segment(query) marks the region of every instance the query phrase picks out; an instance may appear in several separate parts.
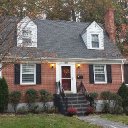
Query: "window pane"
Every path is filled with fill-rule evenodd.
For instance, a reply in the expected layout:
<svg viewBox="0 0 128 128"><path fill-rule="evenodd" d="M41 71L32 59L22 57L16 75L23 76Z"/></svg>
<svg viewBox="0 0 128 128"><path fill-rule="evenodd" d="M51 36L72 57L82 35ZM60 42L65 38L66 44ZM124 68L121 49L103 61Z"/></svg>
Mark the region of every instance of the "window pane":
<svg viewBox="0 0 128 128"><path fill-rule="evenodd" d="M35 74L34 75L35 71L35 67L36 69L35 64L22 64L22 83L34 83L35 82L34 78Z"/></svg>
<svg viewBox="0 0 128 128"><path fill-rule="evenodd" d="M104 65L98 65L100 66L95 66L95 73L99 73L97 74L102 73L103 75L104 71Z"/></svg>
<svg viewBox="0 0 128 128"><path fill-rule="evenodd" d="M33 74L34 74L34 69L35 65L33 64L22 64L22 73L25 74L23 73L27 74L25 73L30 74L28 73Z"/></svg>
<svg viewBox="0 0 128 128"><path fill-rule="evenodd" d="M103 74L95 74L95 81L98 82L105 82L105 75Z"/></svg>
<svg viewBox="0 0 128 128"><path fill-rule="evenodd" d="M62 78L71 78L70 67L71 66L62 66Z"/></svg>
<svg viewBox="0 0 128 128"><path fill-rule="evenodd" d="M99 48L99 39L98 34L92 34L92 47L97 48Z"/></svg>
<svg viewBox="0 0 128 128"><path fill-rule="evenodd" d="M23 38L30 38L31 34L31 31L29 30L22 30Z"/></svg>
<svg viewBox="0 0 128 128"><path fill-rule="evenodd" d="M22 74L22 83L34 83L34 74Z"/></svg>

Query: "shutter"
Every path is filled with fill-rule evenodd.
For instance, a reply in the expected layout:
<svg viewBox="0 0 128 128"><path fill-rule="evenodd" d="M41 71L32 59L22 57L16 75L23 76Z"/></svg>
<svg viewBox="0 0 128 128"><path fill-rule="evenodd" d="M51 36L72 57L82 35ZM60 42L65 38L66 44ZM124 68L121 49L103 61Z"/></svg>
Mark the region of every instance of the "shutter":
<svg viewBox="0 0 128 128"><path fill-rule="evenodd" d="M124 80L125 84L128 84L128 64L124 64Z"/></svg>
<svg viewBox="0 0 128 128"><path fill-rule="evenodd" d="M20 84L20 64L15 64L14 67L14 71L15 79L14 83L16 84Z"/></svg>
<svg viewBox="0 0 128 128"><path fill-rule="evenodd" d="M94 76L93 65L89 65L89 80L90 84L93 84L94 82Z"/></svg>
<svg viewBox="0 0 128 128"><path fill-rule="evenodd" d="M36 84L41 84L41 64L36 64Z"/></svg>
<svg viewBox="0 0 128 128"><path fill-rule="evenodd" d="M106 65L107 73L107 83L112 83L112 76L111 69L111 65Z"/></svg>

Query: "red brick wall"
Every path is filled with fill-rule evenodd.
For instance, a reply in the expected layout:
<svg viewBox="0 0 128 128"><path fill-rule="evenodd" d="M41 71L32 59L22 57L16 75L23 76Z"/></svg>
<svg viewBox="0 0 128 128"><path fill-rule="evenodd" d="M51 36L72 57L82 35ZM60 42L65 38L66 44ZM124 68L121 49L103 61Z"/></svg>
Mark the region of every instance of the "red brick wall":
<svg viewBox="0 0 128 128"><path fill-rule="evenodd" d="M11 91L18 90L22 91L24 93L27 89L32 88L37 89L35 90L45 89L53 93L55 93L55 89L56 75L56 69L55 65L53 69L51 69L50 64L48 64L46 63L41 65L41 75L42 73L41 79L42 83L39 85L15 85L14 82L14 64L11 64L5 67L2 71L3 76L5 77L9 86L9 90ZM110 84L90 84L89 81L89 65L85 64L81 64L80 68L78 69L76 64L76 75L79 74L83 75L83 80L82 80L88 92L97 92L99 93L103 91L108 91L117 92L117 91L120 86L122 82L121 69L121 65L116 64L112 65L112 83ZM82 81L77 79L77 86Z"/></svg>
<svg viewBox="0 0 128 128"><path fill-rule="evenodd" d="M88 92L94 92L101 93L102 91L106 91L117 92L122 82L121 67L122 66L118 64L118 65L115 64L110 66L113 66L111 67L112 71L112 83L108 84L90 84L89 81L89 65L83 64L82 63L79 69L77 68L76 72L76 76L78 74L82 74L83 76L83 80L82 80L84 84L84 85ZM78 84L82 81L77 79L77 84L80 85Z"/></svg>
<svg viewBox="0 0 128 128"><path fill-rule="evenodd" d="M10 92L15 90L19 90L23 92L23 93L28 89L32 88L38 90L45 89L51 92L51 93L55 93L55 89L56 73L56 69L55 65L53 69L51 69L50 64L45 63L47 64L42 64L41 67L41 81L42 81L40 85L15 85L14 82L14 64L7 65L2 71L2 77L3 75L6 79L9 86L9 88Z"/></svg>

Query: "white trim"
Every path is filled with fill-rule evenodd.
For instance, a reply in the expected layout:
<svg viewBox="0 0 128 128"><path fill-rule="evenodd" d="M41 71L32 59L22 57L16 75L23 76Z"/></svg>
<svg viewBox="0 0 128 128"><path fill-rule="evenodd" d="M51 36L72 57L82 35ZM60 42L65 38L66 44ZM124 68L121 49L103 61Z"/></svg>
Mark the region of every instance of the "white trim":
<svg viewBox="0 0 128 128"><path fill-rule="evenodd" d="M106 65L100 64L98 65L93 65L94 78L94 83L97 84L107 84L107 72ZM101 82L95 81L95 66L100 66L100 65L104 66L104 69L105 81Z"/></svg>
<svg viewBox="0 0 128 128"><path fill-rule="evenodd" d="M121 64L121 72L122 80L122 84L124 81L124 69L123 71L124 67L123 69L123 64Z"/></svg>
<svg viewBox="0 0 128 128"><path fill-rule="evenodd" d="M2 78L2 64L0 62L0 78Z"/></svg>
<svg viewBox="0 0 128 128"><path fill-rule="evenodd" d="M91 33L91 49L100 49L100 42L99 33ZM99 47L93 47L92 44L92 35L98 35L98 43Z"/></svg>
<svg viewBox="0 0 128 128"><path fill-rule="evenodd" d="M34 82L26 83L22 83L22 64L20 64L20 85L35 85L36 83L36 64L34 64Z"/></svg>
<svg viewBox="0 0 128 128"><path fill-rule="evenodd" d="M71 68L71 91L68 92L75 93L76 93L76 74L75 67L75 63L70 63L58 62L60 63L56 63L56 82L60 81L61 83L61 66L70 66Z"/></svg>

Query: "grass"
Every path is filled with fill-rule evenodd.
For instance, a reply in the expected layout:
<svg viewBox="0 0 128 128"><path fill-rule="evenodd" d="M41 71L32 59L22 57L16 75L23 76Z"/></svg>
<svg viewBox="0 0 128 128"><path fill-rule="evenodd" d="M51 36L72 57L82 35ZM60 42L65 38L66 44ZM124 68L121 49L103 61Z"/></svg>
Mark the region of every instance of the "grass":
<svg viewBox="0 0 128 128"><path fill-rule="evenodd" d="M38 115L32 114L30 114L26 115L0 115L0 128L102 128L85 122L80 120L75 117L68 117L61 115L54 114L50 115L46 114Z"/></svg>
<svg viewBox="0 0 128 128"><path fill-rule="evenodd" d="M128 116L124 115L116 115L108 114L104 114L99 117L101 117L112 121L124 123L124 124L128 125Z"/></svg>

